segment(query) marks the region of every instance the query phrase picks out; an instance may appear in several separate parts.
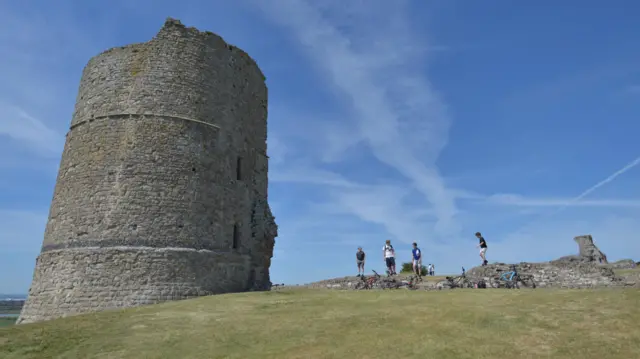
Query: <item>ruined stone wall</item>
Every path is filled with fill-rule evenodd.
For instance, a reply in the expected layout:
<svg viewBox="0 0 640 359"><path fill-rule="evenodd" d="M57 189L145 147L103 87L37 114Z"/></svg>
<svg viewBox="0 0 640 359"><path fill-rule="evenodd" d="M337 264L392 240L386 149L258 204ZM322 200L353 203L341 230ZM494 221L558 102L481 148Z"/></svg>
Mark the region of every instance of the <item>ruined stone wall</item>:
<svg viewBox="0 0 640 359"><path fill-rule="evenodd" d="M532 275L537 287L574 288L610 287L624 285L620 278L616 277L612 269L598 265L594 263L582 262L573 262L562 260L558 261L537 263L520 263L515 266L519 273ZM490 278L500 274L511 270L511 264L497 263L484 266L475 267L467 271L467 276L476 281L483 279L488 283Z"/></svg>
<svg viewBox="0 0 640 359"><path fill-rule="evenodd" d="M640 287L640 272L632 269L637 268L639 264L630 259L621 260L612 263L608 263L604 254L598 249L590 235L574 237L579 246L579 254L562 257L550 262L530 263L523 262L515 265L517 271L522 274L532 276L537 287L566 288L624 287ZM484 266L479 266L471 269L466 272L468 278L474 283L483 280L487 283L493 278L512 270L512 264L494 263ZM344 289L353 289L361 279L356 277L341 277L305 284L304 287L311 288ZM425 281L417 284L419 288L430 290L449 288L449 286L442 285L436 281ZM405 280L409 278L400 276L395 278L399 280ZM627 271L620 271L617 275L614 270L626 269Z"/></svg>
<svg viewBox="0 0 640 359"><path fill-rule="evenodd" d="M634 261L630 259L622 259L624 260L619 260L615 262L609 263L608 263L607 267L614 269L632 269L637 267L637 263Z"/></svg>
<svg viewBox="0 0 640 359"><path fill-rule="evenodd" d="M170 18L155 38L148 42L108 50L90 60L83 72L70 130L67 136L40 256L37 261L32 285L19 322L29 322L77 313L234 291L270 288L269 267L277 228L267 202L268 164L266 153L267 91L263 75L253 60L244 52L227 44L217 35L186 27Z"/></svg>

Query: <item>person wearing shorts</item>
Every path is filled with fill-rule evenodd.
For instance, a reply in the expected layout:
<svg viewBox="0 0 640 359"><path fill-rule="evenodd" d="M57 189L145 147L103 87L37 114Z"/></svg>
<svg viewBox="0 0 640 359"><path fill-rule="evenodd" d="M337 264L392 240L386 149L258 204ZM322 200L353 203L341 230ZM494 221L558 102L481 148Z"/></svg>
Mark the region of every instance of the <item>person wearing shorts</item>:
<svg viewBox="0 0 640 359"><path fill-rule="evenodd" d="M366 256L364 251L363 251L361 247L359 247L356 253L356 259L358 270L358 277L360 276L364 276L365 256Z"/></svg>
<svg viewBox="0 0 640 359"><path fill-rule="evenodd" d="M385 246L383 248L383 253L385 264L386 264L389 275L396 275L395 252L390 240L386 240Z"/></svg>
<svg viewBox="0 0 640 359"><path fill-rule="evenodd" d="M421 278L422 264L422 258L421 251L418 247L416 242L415 241L412 245L413 247L412 251L413 267L414 274L415 274L420 278Z"/></svg>
<svg viewBox="0 0 640 359"><path fill-rule="evenodd" d="M480 232L476 232L475 235L479 240L479 245L478 243L477 249L479 246L480 250L479 254L482 260L482 266L488 265L488 261L486 259L487 244Z"/></svg>

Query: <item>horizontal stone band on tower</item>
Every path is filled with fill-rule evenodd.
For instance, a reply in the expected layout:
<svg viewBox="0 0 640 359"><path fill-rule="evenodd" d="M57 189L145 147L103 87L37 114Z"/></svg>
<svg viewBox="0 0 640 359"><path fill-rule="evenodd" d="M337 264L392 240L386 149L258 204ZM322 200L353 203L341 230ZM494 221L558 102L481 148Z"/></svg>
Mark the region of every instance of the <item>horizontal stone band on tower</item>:
<svg viewBox="0 0 640 359"><path fill-rule="evenodd" d="M268 204L267 110L267 92L264 75L248 55L212 33L186 27L176 20L168 19L158 34L148 42L110 49L91 59L83 71L72 121L66 140L41 251L37 260L32 284L18 323L25 323L92 311L125 307L227 292L270 289L269 270L278 229Z"/></svg>
<svg viewBox="0 0 640 359"><path fill-rule="evenodd" d="M219 129L217 125L203 121L198 120L184 117L176 115L145 113L138 114L130 113L115 113L112 114L97 116L83 120L79 120L70 127L70 131L71 130L84 124L96 121L113 119L116 120L121 119L121 120L138 118L141 119L150 118L155 118L167 120L189 121L213 127Z"/></svg>
<svg viewBox="0 0 640 359"><path fill-rule="evenodd" d="M169 240L153 241L149 241L132 239L103 239L99 240L75 240L43 245L41 249L42 253L51 251L55 251L67 249L80 249L85 248L92 249L118 247L129 247L142 249L147 248L153 249L158 248L184 249L195 250L205 250L220 253L224 253L233 251L240 252L239 250L230 248L232 247L224 248L214 243L207 242L199 243L191 243L187 246L183 243Z"/></svg>

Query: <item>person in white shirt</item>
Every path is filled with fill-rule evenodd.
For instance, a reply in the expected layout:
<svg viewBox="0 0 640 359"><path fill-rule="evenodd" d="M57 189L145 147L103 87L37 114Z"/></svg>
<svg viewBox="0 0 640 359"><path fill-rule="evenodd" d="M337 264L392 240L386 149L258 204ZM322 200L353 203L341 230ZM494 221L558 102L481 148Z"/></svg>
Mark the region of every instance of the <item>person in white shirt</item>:
<svg viewBox="0 0 640 359"><path fill-rule="evenodd" d="M431 276L432 274L432 264L428 264L428 268L427 266L428 271L427 275Z"/></svg>
<svg viewBox="0 0 640 359"><path fill-rule="evenodd" d="M384 260L386 264L388 273L391 275L396 275L395 252L390 240L386 240L386 243L383 249Z"/></svg>

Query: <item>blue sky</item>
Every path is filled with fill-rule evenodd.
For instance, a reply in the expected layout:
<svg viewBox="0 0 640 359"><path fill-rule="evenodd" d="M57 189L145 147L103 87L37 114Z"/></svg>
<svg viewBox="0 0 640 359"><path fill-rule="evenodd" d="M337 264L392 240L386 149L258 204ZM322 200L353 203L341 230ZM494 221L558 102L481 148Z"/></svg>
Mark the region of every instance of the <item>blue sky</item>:
<svg viewBox="0 0 640 359"><path fill-rule="evenodd" d="M188 25L215 32L251 54L266 75L270 93L269 114L270 202L280 228L272 266L273 282L299 283L355 273L354 252L361 245L369 254L368 269L383 270L381 247L385 239L392 239L402 262L410 256L410 242L418 241L428 263L435 263L439 272L453 272L479 264L473 233L480 230L488 240L490 261L540 261L578 252L572 237L590 233L610 259L640 258L640 120L640 24L637 20L640 4L635 1L578 1L546 2L468 1L296 0L182 1L110 1L108 7L85 1L1 1L0 20L5 30L0 33L0 230L0 291L27 292L43 235L65 135L69 126L81 71L89 58L108 48L151 39L170 15Z"/></svg>

